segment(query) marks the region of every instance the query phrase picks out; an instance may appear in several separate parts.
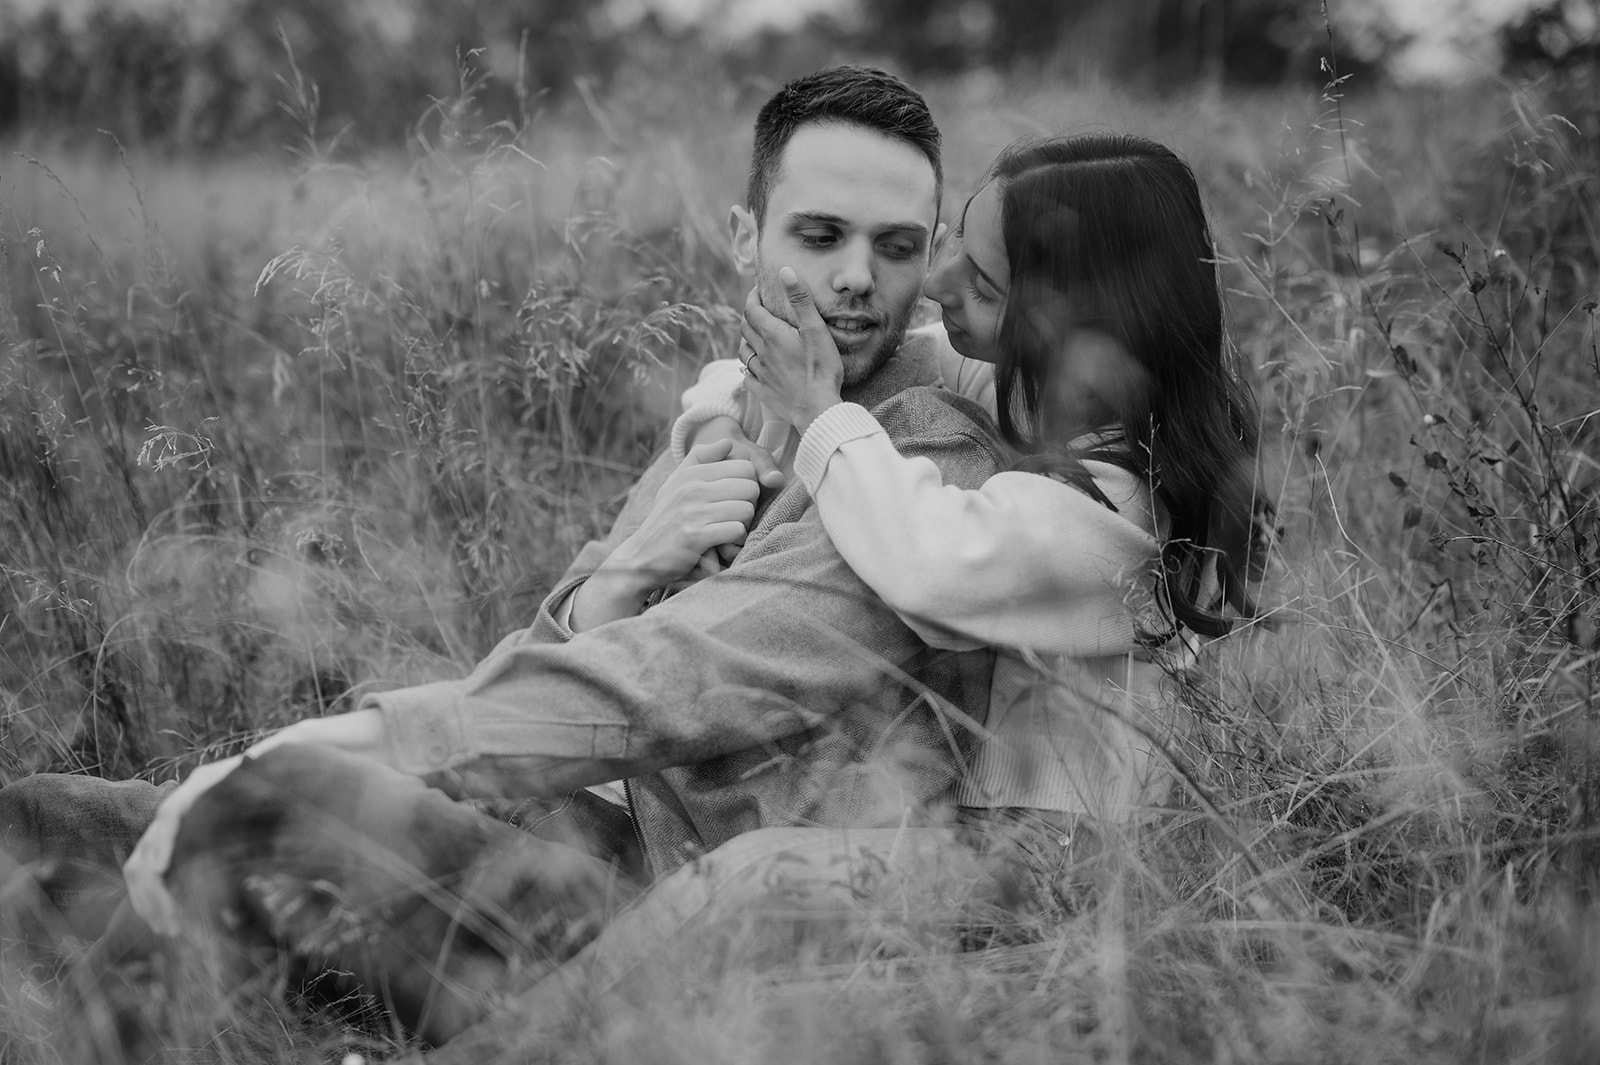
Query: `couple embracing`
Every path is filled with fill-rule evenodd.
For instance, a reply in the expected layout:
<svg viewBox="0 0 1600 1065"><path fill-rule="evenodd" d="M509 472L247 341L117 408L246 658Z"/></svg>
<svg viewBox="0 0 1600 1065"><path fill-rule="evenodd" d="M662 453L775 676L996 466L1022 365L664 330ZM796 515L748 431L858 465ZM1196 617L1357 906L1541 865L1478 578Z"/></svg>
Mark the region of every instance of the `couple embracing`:
<svg viewBox="0 0 1600 1065"><path fill-rule="evenodd" d="M1228 364L1213 249L1194 175L1170 150L1136 137L1100 135L1044 140L1008 149L948 227L941 223L940 135L920 94L883 72L842 66L789 82L759 112L746 203L729 217L735 259L754 278L737 359L712 364L686 396L669 451L644 472L607 539L587 546L526 629L508 635L467 678L368 695L353 713L299 722L167 789L34 777L0 790L2 827L42 857L64 845L63 802L106 825L97 857L139 838L125 866L128 897L74 978L96 1056L111 1057L128 1026L105 989L164 937L207 928L226 984L275 949L374 989L448 1061L531 1059L573 997L639 981L683 942L742 921L775 891L836 917L832 900L888 891L967 900L1057 914L1074 906L1073 869L1097 830L1161 800L1162 760L1151 753L1175 712L1163 694L1164 663L1253 613L1248 592L1255 417L1248 391ZM508 825L452 798L488 799L516 812ZM921 295L939 305L940 322L912 327Z"/></svg>

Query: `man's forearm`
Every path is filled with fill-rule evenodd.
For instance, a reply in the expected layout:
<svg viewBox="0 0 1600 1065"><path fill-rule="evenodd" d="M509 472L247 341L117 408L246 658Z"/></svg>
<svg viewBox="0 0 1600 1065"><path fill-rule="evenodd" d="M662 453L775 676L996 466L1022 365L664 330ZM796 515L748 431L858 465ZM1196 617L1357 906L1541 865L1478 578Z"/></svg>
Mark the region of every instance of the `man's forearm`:
<svg viewBox="0 0 1600 1065"><path fill-rule="evenodd" d="M383 715L372 708L358 710L327 717L305 719L278 730L251 747L246 754L253 756L286 744L306 744L332 747L388 764L389 747Z"/></svg>
<svg viewBox="0 0 1600 1065"><path fill-rule="evenodd" d="M922 648L919 642L843 565L819 531L787 531L800 549L833 555L832 572L805 566L806 576L782 577L782 567L737 567L713 581L700 582L638 617L622 619L558 645L529 643L502 649L465 680L368 696L367 707L384 712L395 767L421 775L454 771L463 790L475 793L558 793L592 783L740 751L808 728L838 710L881 690L896 667Z"/></svg>
<svg viewBox="0 0 1600 1065"><path fill-rule="evenodd" d="M847 706L904 690L899 670L927 648L843 562L802 491L772 504L786 513L766 516L734 567L715 578L699 582L637 617L625 618L559 644L506 641L465 680L369 696L367 706L384 711L397 768L422 775L440 771L456 774L456 786L473 793L558 793L578 786L745 751L808 729ZM907 447L934 459L952 483L976 486L995 470L995 456L982 439L965 434ZM927 412L913 408L902 421L926 422Z"/></svg>

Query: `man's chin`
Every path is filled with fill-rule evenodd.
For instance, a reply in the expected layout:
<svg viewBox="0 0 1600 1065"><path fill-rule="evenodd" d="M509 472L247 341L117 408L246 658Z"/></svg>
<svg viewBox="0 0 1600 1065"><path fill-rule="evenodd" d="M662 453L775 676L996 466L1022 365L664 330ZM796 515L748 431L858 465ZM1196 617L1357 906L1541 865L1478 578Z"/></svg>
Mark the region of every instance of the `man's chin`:
<svg viewBox="0 0 1600 1065"><path fill-rule="evenodd" d="M894 356L904 336L904 329L885 335L871 346L852 351L840 350L840 356L843 367L843 387L848 388L866 382Z"/></svg>
<svg viewBox="0 0 1600 1065"><path fill-rule="evenodd" d="M842 386L847 388L861 384L871 378L893 355L893 349L886 348L854 353L840 353L843 366Z"/></svg>

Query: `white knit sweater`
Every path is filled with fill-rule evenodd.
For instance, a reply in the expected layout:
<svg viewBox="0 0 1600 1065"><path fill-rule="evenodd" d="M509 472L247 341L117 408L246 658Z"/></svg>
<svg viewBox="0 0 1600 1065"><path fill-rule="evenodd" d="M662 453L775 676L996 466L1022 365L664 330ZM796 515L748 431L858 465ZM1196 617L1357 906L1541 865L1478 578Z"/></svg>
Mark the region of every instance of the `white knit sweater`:
<svg viewBox="0 0 1600 1065"><path fill-rule="evenodd" d="M859 576L931 645L963 650L992 644L998 651L985 736L955 798L961 806L1018 806L1126 820L1154 801L1170 779L1143 732L1165 732L1171 711L1162 668L1137 651L1136 628L1161 629L1151 590L1161 526L1146 485L1121 467L1090 461L1084 465L1115 511L1073 486L1033 473L1000 472L975 491L946 486L931 461L902 457L866 409L843 402L817 417L793 453L793 468L811 493L835 546ZM685 395L686 411L673 432L677 451L693 426L718 413L738 418L751 436L787 437L746 410L734 360L726 360ZM945 381L993 409L992 369L951 353Z"/></svg>

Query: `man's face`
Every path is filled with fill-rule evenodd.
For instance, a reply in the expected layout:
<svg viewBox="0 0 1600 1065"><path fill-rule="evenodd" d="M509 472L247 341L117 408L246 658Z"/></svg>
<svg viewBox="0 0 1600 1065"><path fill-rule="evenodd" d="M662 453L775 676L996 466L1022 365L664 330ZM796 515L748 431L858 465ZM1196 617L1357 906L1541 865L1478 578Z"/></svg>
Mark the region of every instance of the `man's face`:
<svg viewBox="0 0 1600 1065"><path fill-rule="evenodd" d="M759 227L748 210L735 207L731 219L735 257L742 269L755 273L762 303L777 315L793 322L777 271L789 265L809 288L844 362L844 384L853 385L870 378L896 351L916 305L927 270L937 218L937 183L931 164L918 150L903 142L857 126L825 122L801 127L786 145L769 195L765 224Z"/></svg>

